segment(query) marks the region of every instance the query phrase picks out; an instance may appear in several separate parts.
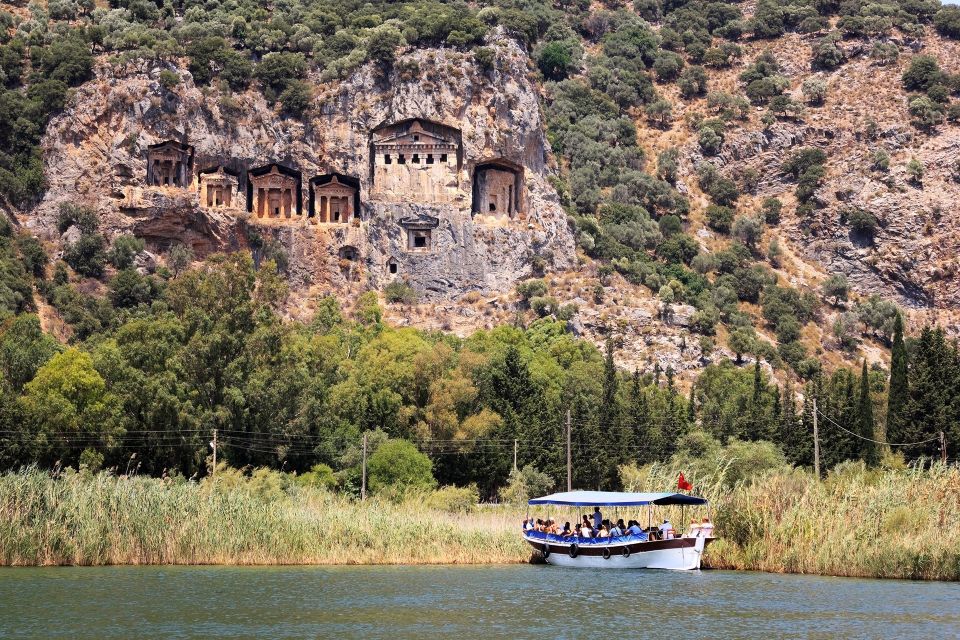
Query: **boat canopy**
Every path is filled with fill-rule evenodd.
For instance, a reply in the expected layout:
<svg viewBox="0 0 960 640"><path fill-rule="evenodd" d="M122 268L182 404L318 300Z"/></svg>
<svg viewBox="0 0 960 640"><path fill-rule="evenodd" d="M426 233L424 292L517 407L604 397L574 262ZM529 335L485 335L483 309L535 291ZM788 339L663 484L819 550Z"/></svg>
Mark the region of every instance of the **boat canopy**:
<svg viewBox="0 0 960 640"><path fill-rule="evenodd" d="M702 505L707 504L707 500L700 497L678 493L645 493L623 492L583 491L571 491L551 494L546 496L530 499L528 505L558 505L584 507L589 506L631 506L656 505Z"/></svg>

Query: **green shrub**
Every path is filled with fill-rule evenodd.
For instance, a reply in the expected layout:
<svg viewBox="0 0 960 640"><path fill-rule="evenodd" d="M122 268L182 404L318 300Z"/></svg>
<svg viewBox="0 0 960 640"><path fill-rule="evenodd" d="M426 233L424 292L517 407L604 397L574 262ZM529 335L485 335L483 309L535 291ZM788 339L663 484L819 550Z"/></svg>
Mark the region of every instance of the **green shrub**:
<svg viewBox="0 0 960 640"><path fill-rule="evenodd" d="M132 267L137 254L144 250L145 244L143 240L129 234L125 234L115 238L109 253L108 258L111 264L118 269L126 269Z"/></svg>
<svg viewBox="0 0 960 640"><path fill-rule="evenodd" d="M729 233L733 222L735 213L733 209L729 207L712 204L707 206L706 213L707 223L710 228L721 233Z"/></svg>
<svg viewBox="0 0 960 640"><path fill-rule="evenodd" d="M332 468L329 465L320 463L312 466L309 471L299 475L296 482L305 486L331 490L335 489L337 485L337 480Z"/></svg>
<svg viewBox="0 0 960 640"><path fill-rule="evenodd" d="M480 500L478 488L475 483L465 487L445 486L423 495L421 499L423 504L428 508L451 513L469 513L475 510Z"/></svg>
<svg viewBox="0 0 960 640"><path fill-rule="evenodd" d="M411 443L405 440L389 439L378 447L368 460L369 483L371 491L375 493L384 491L401 493L407 490L432 489L436 483L433 476L431 460Z"/></svg>
<svg viewBox="0 0 960 640"><path fill-rule="evenodd" d="M544 296L548 293L546 282L540 279L530 279L517 285L516 290L521 299L529 302L532 298Z"/></svg>
<svg viewBox="0 0 960 640"><path fill-rule="evenodd" d="M902 81L904 88L910 91L926 91L933 85L942 83L943 79L943 74L936 59L928 55L918 55L912 58L908 67L903 74Z"/></svg>
<svg viewBox="0 0 960 640"><path fill-rule="evenodd" d="M384 287L384 294L387 301L391 303L410 304L415 304L419 298L417 291L411 287L408 283L400 280L396 280L391 282Z"/></svg>

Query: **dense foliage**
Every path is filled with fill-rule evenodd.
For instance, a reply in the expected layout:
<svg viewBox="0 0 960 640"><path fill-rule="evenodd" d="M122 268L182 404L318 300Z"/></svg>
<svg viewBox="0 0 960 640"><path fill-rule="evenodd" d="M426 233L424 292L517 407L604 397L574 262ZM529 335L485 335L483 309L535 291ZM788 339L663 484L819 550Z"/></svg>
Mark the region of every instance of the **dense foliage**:
<svg viewBox="0 0 960 640"><path fill-rule="evenodd" d="M744 368L728 361L706 368L688 395L677 389L673 370L626 373L615 368L613 342L603 352L569 334L564 322L542 317L523 328L504 326L464 338L385 326L375 293L363 294L348 314L332 296L315 300L315 316L309 324L283 320L278 312L288 292L272 261L262 263L259 271L245 254L212 257L201 268L144 276L129 266L132 240L119 238L108 252L113 262L106 298L82 293L64 263L57 263L49 279L32 243L6 225L0 237L0 274L8 292L0 316L0 464L7 469L30 463L188 476L209 473L212 432L217 429L219 462L235 466L267 466L308 474L311 483L359 492L362 434L367 434L370 488L477 484L483 497L519 494L526 484L557 486L565 476L565 429L569 410L575 486L613 488L620 483L619 466L667 460L694 428L724 441L775 441L791 463L811 465L812 397L819 398L824 468L853 457L875 462L880 452L859 437L882 440L886 376L882 369L814 376L800 410L793 387L779 388L758 365ZM952 398L958 390L945 390L937 373L960 368L959 352L936 330L927 330L900 352L908 354L907 395L896 394L897 436L921 441L942 428L952 443L960 441ZM44 332L32 310L39 295L59 309L73 339L65 346ZM808 307L784 289L777 301L802 318ZM936 454L936 442L907 449L909 456ZM515 446L521 477L510 476ZM525 287L530 295L541 293L534 280ZM894 345L903 345L897 324Z"/></svg>

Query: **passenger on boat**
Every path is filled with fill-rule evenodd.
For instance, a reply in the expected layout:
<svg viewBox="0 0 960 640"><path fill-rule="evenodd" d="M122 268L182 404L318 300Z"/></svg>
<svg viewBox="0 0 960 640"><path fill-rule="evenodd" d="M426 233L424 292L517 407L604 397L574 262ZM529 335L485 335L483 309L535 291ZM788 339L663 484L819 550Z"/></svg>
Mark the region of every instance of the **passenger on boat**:
<svg viewBox="0 0 960 640"><path fill-rule="evenodd" d="M698 521L694 519L690 521L690 528L685 537L694 538L700 536L702 533L700 523L696 522Z"/></svg>
<svg viewBox="0 0 960 640"><path fill-rule="evenodd" d="M601 524L601 526L597 537L602 538L609 538L610 534L607 528L606 524Z"/></svg>
<svg viewBox="0 0 960 640"><path fill-rule="evenodd" d="M558 535L560 533L557 525L555 519L549 518L546 530L547 534Z"/></svg>
<svg viewBox="0 0 960 640"><path fill-rule="evenodd" d="M703 518L702 523L700 526L700 530L704 537L713 537L714 527L711 521L707 518Z"/></svg>
<svg viewBox="0 0 960 640"><path fill-rule="evenodd" d="M534 518L526 518L523 522L523 529L526 531L531 531L535 529Z"/></svg>
<svg viewBox="0 0 960 640"><path fill-rule="evenodd" d="M584 521L580 527L580 536L584 538L593 538L593 531L592 527L589 523L589 519L584 515Z"/></svg>
<svg viewBox="0 0 960 640"><path fill-rule="evenodd" d="M672 525L668 520L664 520L659 528L661 537L661 539L665 540L669 540L674 538L675 532Z"/></svg>
<svg viewBox="0 0 960 640"><path fill-rule="evenodd" d="M570 521L565 522L561 535L563 537L569 537L573 535L573 531L572 531Z"/></svg>
<svg viewBox="0 0 960 640"><path fill-rule="evenodd" d="M640 527L638 522L634 520L629 520L629 526L626 531L626 535L641 535L645 533Z"/></svg>
<svg viewBox="0 0 960 640"><path fill-rule="evenodd" d="M593 515L593 528L598 531L603 523L603 518L599 506L596 506Z"/></svg>
<svg viewBox="0 0 960 640"><path fill-rule="evenodd" d="M621 518L610 530L610 536L615 537L624 536L623 521Z"/></svg>

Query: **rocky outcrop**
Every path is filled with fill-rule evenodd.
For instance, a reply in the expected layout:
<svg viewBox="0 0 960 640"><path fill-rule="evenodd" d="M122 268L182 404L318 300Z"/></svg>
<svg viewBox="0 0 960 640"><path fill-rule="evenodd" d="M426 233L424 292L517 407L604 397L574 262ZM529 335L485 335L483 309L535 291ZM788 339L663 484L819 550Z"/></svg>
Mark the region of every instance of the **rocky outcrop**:
<svg viewBox="0 0 960 640"><path fill-rule="evenodd" d="M491 42L497 55L492 70L481 69L471 54L445 49L411 51L387 71L370 63L340 83L315 83L314 103L306 119L283 118L256 90L230 96L194 85L188 71L175 66L182 82L169 90L160 83L161 64L98 67L96 79L78 88L66 111L49 125L43 144L49 189L27 224L52 238L60 203L69 202L95 208L108 234L133 233L144 238L155 253L181 241L198 253L245 248L253 235L276 238L288 252L292 285L328 284L336 290L354 281L380 287L400 277L430 297L453 298L471 290L503 291L531 272L531 260L538 256L558 270L572 265L574 246L566 218L547 176L553 171L536 89L527 72L528 56L512 41L496 34ZM450 202L430 202L413 188L402 198L378 199L372 191L371 131L382 125L417 118L458 130L461 148ZM317 225L305 215L288 219L260 219L244 210L247 171L274 162L300 172L305 212L310 178L335 172L359 180L360 220L350 225ZM474 167L487 160L505 161L523 170L524 210L513 217L472 214L471 189ZM193 147L192 183L184 188L147 186L147 148L167 139ZM240 190L230 209L200 207L197 172L220 165L240 176ZM431 227L430 250L410 250L408 229L422 222Z"/></svg>

